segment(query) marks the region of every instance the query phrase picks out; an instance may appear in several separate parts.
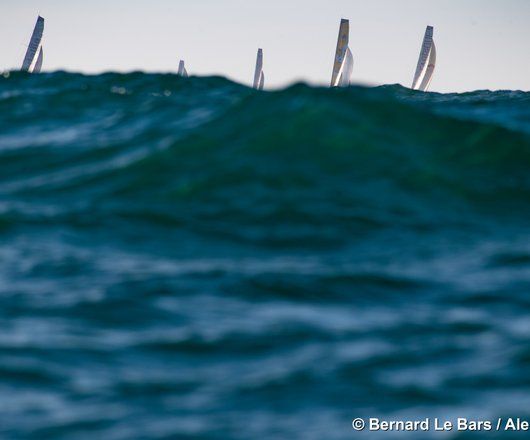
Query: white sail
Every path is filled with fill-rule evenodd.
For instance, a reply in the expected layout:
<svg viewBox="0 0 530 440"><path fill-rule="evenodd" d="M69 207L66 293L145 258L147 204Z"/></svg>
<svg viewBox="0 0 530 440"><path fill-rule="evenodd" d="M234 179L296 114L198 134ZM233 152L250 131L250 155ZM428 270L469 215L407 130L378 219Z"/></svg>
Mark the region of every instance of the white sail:
<svg viewBox="0 0 530 440"><path fill-rule="evenodd" d="M263 51L260 47L260 49L258 49L256 63L254 78L253 84L253 88L260 90L263 90L265 80L265 76L263 70Z"/></svg>
<svg viewBox="0 0 530 440"><path fill-rule="evenodd" d="M38 63L38 56L40 59L39 72L42 66L42 58L40 58L41 54L42 44L42 39L44 28L44 19L39 15L32 34L28 48L25 55L21 69L22 71L31 72L35 72L35 67Z"/></svg>
<svg viewBox="0 0 530 440"><path fill-rule="evenodd" d="M33 73L40 73L42 67L43 61L43 50L42 46L41 46L37 60L35 66L33 70Z"/></svg>
<svg viewBox="0 0 530 440"><path fill-rule="evenodd" d="M352 54L348 46L346 54L340 73L338 84L339 87L348 87L351 83L351 78L353 70L353 65L354 63Z"/></svg>
<svg viewBox="0 0 530 440"><path fill-rule="evenodd" d="M427 91L430 85L435 68L436 64L436 47L433 41L431 49L428 63L425 75L423 80L418 89L422 91Z"/></svg>
<svg viewBox="0 0 530 440"><path fill-rule="evenodd" d="M417 66L412 85L412 89L415 90L426 91L428 88L432 79L436 64L436 49L433 38L434 30L432 26L427 26L421 49Z"/></svg>
<svg viewBox="0 0 530 440"><path fill-rule="evenodd" d="M188 77L188 75L187 71L185 67L185 62L182 60L180 60L179 63L178 74L179 76Z"/></svg>
<svg viewBox="0 0 530 440"><path fill-rule="evenodd" d="M343 86L347 86L350 84L353 67L353 57L349 48L349 20L345 19L341 19L337 44L334 61L331 83L331 87Z"/></svg>

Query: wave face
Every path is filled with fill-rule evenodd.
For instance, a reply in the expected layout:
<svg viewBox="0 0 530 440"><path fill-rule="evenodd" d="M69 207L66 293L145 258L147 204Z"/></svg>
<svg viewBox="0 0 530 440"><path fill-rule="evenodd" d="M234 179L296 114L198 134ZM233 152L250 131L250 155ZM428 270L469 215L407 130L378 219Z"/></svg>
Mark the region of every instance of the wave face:
<svg viewBox="0 0 530 440"><path fill-rule="evenodd" d="M90 77L62 72L32 76L14 73L0 80L0 437L38 439L161 439L351 439L353 417L407 418L529 416L530 314L530 93L479 91L457 95L422 94L396 86L338 89L313 88L300 84L277 92L259 93L221 78L180 78L172 75L110 74Z"/></svg>

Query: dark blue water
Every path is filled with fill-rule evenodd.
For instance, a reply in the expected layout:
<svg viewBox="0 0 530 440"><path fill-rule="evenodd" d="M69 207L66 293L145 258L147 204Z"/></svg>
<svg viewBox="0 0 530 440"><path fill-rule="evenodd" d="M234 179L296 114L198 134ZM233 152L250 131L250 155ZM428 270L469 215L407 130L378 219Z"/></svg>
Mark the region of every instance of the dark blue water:
<svg viewBox="0 0 530 440"><path fill-rule="evenodd" d="M353 417L381 417L390 419L530 417L530 93L478 91L461 95L422 94L399 87L332 89L296 85L282 91L259 93L221 78L189 78L143 74L87 76L59 73L32 76L16 74L0 78L0 439L359 439L351 427ZM428 432L415 437L468 438L462 432L440 437ZM395 438L391 433L371 433L361 438ZM499 438L504 434L490 433L471 438Z"/></svg>

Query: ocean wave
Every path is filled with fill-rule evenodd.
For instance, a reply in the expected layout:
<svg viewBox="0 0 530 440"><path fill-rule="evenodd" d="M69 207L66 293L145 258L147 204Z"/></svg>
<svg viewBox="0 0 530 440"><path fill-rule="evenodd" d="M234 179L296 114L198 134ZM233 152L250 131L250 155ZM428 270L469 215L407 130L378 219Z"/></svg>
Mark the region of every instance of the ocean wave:
<svg viewBox="0 0 530 440"><path fill-rule="evenodd" d="M448 95L414 92L397 85L369 88L328 89L299 84L278 91L258 92L220 77L194 78L139 73L87 76L62 72L33 75L14 73L0 77L0 374L5 378L0 389L0 436L7 438L203 438L208 439L351 438L351 418L360 416L417 417L491 417L519 415L528 402L530 252L527 220L530 204L530 93L481 91Z"/></svg>

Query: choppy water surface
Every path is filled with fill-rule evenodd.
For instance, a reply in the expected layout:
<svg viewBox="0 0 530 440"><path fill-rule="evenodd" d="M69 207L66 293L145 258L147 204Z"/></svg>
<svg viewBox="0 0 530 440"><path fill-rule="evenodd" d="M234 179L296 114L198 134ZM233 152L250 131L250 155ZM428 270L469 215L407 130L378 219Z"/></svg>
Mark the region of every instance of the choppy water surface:
<svg viewBox="0 0 530 440"><path fill-rule="evenodd" d="M0 81L0 437L8 439L358 439L351 427L353 417L381 416L389 419L520 416L530 419L530 93L480 91L462 95L421 94L395 86L377 88L321 89L298 85L273 93L259 93L221 78L189 78L142 74L87 76L59 73L34 76L14 74Z"/></svg>

